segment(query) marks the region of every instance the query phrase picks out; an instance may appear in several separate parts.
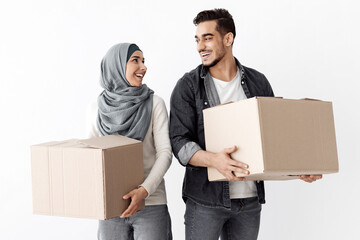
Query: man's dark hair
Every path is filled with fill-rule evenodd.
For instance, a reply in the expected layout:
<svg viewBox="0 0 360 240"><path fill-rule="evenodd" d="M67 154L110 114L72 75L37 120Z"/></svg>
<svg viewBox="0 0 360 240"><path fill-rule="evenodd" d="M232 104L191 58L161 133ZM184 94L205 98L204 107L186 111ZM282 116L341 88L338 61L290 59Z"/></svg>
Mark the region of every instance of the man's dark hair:
<svg viewBox="0 0 360 240"><path fill-rule="evenodd" d="M226 9L216 8L217 9L209 10L205 10L197 14L198 15L194 18L193 23L194 23L196 27L199 23L207 21L216 20L217 22L216 30L223 36L229 32L233 33L234 39L236 35L235 25L232 16Z"/></svg>

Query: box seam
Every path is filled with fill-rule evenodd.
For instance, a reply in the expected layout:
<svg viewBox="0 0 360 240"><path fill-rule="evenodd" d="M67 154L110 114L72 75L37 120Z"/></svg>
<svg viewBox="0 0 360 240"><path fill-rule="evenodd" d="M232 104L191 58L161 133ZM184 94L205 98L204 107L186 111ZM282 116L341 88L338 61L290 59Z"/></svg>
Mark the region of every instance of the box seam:
<svg viewBox="0 0 360 240"><path fill-rule="evenodd" d="M264 161L265 155L264 140L263 131L264 133L263 128L261 114L261 106L260 101L257 97L256 101L257 105L258 117L260 131L261 147L262 158L263 172L264 174L266 167L266 162Z"/></svg>
<svg viewBox="0 0 360 240"><path fill-rule="evenodd" d="M104 149L102 151L102 172L103 186L103 190L104 202L103 207L104 205L103 215L104 213L104 219L107 219L107 214L106 210L107 208L107 204L106 187L106 178L105 180L106 176L105 169L105 164Z"/></svg>
<svg viewBox="0 0 360 240"><path fill-rule="evenodd" d="M65 190L64 175L64 155L62 150L62 181L63 195L62 193L63 201L63 212L65 215Z"/></svg>
<svg viewBox="0 0 360 240"><path fill-rule="evenodd" d="M49 192L50 208L50 214L53 215L53 201L52 196L53 198L52 189L52 183L51 170L50 151L50 147L46 147L47 151L48 170L49 187Z"/></svg>

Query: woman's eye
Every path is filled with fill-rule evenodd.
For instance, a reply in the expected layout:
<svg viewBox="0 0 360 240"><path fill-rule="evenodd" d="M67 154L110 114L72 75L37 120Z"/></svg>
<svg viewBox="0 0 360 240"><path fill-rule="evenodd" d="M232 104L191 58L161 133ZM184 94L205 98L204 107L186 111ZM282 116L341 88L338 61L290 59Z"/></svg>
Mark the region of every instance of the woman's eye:
<svg viewBox="0 0 360 240"><path fill-rule="evenodd" d="M136 59L133 60L134 62L138 62L138 60Z"/></svg>

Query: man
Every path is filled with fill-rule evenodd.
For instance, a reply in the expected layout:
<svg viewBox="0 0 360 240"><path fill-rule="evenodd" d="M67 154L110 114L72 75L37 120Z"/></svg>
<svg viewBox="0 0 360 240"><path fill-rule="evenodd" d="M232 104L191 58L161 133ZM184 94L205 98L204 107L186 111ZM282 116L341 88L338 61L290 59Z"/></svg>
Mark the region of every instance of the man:
<svg viewBox="0 0 360 240"><path fill-rule="evenodd" d="M218 153L206 152L205 147L203 117L202 110L206 108L230 101L236 101L256 96L274 96L271 86L264 75L253 69L244 66L233 56L232 47L236 33L233 18L226 9L215 9L200 12L194 19L194 23L197 27L195 38L202 63L197 68L186 74L178 81L171 96L170 115L170 138L174 154L179 161L186 169L183 186L183 198L186 204L185 222L186 234L186 239L218 239L219 235L223 239L257 239L260 221L261 203L265 203L263 181L242 181L246 178L235 177L234 172L249 174L248 165L231 159L230 154L237 150L235 146L226 149ZM206 167L214 167L224 175L229 181L219 182L209 182ZM321 178L321 175L300 176L305 181L311 182Z"/></svg>

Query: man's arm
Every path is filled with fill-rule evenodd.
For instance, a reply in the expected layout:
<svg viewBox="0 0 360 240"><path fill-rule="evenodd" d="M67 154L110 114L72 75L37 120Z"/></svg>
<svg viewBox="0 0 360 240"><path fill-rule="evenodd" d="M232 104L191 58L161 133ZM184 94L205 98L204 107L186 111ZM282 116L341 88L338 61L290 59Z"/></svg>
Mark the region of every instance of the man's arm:
<svg viewBox="0 0 360 240"><path fill-rule="evenodd" d="M236 151L236 147L225 149L221 152L217 153L212 153L202 149L197 142L197 121L198 117L196 107L196 101L193 87L183 79L178 82L173 91L170 103L170 138L173 151L175 156L184 167L189 164L193 166L206 167L214 167L226 177L230 181L244 180L244 178L239 178L234 176L233 172L236 172L248 174L247 165L231 159L230 154Z"/></svg>
<svg viewBox="0 0 360 240"><path fill-rule="evenodd" d="M186 166L191 158L197 151L201 149L197 142L197 123L196 102L192 86L187 83L185 79L180 79L173 90L170 101L170 110L169 133L172 150L175 156L178 160L181 165Z"/></svg>

